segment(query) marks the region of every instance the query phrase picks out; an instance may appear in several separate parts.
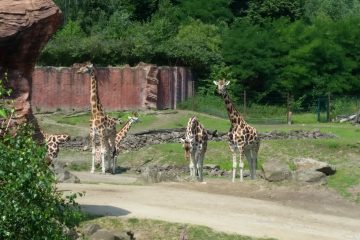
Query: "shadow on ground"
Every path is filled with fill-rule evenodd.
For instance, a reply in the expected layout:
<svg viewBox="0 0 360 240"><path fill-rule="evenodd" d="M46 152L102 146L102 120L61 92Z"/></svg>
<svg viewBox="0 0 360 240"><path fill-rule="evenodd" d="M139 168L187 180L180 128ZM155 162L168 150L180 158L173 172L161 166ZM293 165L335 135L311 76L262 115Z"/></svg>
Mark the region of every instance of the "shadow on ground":
<svg viewBox="0 0 360 240"><path fill-rule="evenodd" d="M99 216L125 216L132 213L124 209L111 206L101 205L81 205L81 210L89 214Z"/></svg>

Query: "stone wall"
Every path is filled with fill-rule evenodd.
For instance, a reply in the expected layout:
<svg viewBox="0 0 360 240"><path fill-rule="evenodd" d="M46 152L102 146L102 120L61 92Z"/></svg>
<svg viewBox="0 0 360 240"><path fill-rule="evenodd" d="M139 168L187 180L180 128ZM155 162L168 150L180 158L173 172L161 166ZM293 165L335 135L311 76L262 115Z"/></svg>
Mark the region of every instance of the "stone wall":
<svg viewBox="0 0 360 240"><path fill-rule="evenodd" d="M140 64L135 67L126 66L124 67L115 67L97 68L97 77L99 85L99 94L100 100L106 110L148 109L175 109L178 103L193 95L193 80L191 72L188 68L180 67L164 67L146 64ZM66 67L36 67L33 74L32 89L32 106L35 111L55 111L59 109L67 111L72 111L85 110L89 109L90 87L90 78L88 74L76 74L76 68Z"/></svg>

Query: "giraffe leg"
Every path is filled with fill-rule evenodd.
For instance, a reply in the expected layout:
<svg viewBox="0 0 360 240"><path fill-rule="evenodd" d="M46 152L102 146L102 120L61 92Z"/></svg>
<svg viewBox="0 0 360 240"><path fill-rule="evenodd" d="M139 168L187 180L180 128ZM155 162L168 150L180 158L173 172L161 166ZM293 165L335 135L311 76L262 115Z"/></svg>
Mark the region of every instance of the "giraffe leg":
<svg viewBox="0 0 360 240"><path fill-rule="evenodd" d="M254 152L251 148L250 153L250 167L249 165L250 169L251 178L253 181L256 177L256 159L253 157L255 157Z"/></svg>
<svg viewBox="0 0 360 240"><path fill-rule="evenodd" d="M232 156L232 161L233 165L232 163L233 168L232 177L232 181L234 184L236 175L237 161L236 153L237 152L233 151Z"/></svg>
<svg viewBox="0 0 360 240"><path fill-rule="evenodd" d="M112 173L115 174L116 172L116 158L114 155L111 160L112 160Z"/></svg>
<svg viewBox="0 0 360 240"><path fill-rule="evenodd" d="M106 151L102 146L101 151L101 160L102 174L105 174L105 153Z"/></svg>
<svg viewBox="0 0 360 240"><path fill-rule="evenodd" d="M197 167L199 175L199 179L198 177L199 181L201 181L202 183L203 179L203 162L204 154L202 152L199 154L199 158L197 162Z"/></svg>
<svg viewBox="0 0 360 240"><path fill-rule="evenodd" d="M92 146L92 160L91 173L94 173L95 171L95 159L96 151L95 136L94 132L91 128L90 133L90 139Z"/></svg>
<svg viewBox="0 0 360 240"><path fill-rule="evenodd" d="M256 179L256 173L257 163L257 159L259 148L259 143L257 143L255 148L253 149L252 154L253 156L252 161L253 159L254 178L252 179Z"/></svg>
<svg viewBox="0 0 360 240"><path fill-rule="evenodd" d="M189 165L190 171L190 176L195 179L196 175L196 170L195 166L196 168L195 157L196 157L194 152L193 151L190 155L190 161Z"/></svg>
<svg viewBox="0 0 360 240"><path fill-rule="evenodd" d="M253 157L252 150L247 148L244 151L244 153L248 163L250 175L251 177L252 180L253 178L253 174L254 176L253 169Z"/></svg>
<svg viewBox="0 0 360 240"><path fill-rule="evenodd" d="M242 155L243 155L240 150L239 165L240 179L241 183L243 180L243 173L244 163L242 159Z"/></svg>
<svg viewBox="0 0 360 240"><path fill-rule="evenodd" d="M94 173L95 171L95 159L96 151L93 147L92 152L92 160L91 173Z"/></svg>
<svg viewBox="0 0 360 240"><path fill-rule="evenodd" d="M110 160L112 164L112 173L115 174L116 172L116 166L117 168L116 163L117 157L115 151L116 151L115 148L115 133L116 132L112 133L109 139L110 149L110 159L112 160ZM116 131L116 129L113 130Z"/></svg>

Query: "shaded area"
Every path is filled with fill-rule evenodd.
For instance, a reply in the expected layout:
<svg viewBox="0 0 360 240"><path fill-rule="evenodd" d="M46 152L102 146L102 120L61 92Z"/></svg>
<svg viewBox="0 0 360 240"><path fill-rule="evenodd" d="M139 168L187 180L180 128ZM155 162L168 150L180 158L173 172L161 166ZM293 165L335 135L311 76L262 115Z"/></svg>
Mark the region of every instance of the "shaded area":
<svg viewBox="0 0 360 240"><path fill-rule="evenodd" d="M89 205L85 204L80 206L83 211L92 215L99 216L125 216L132 213L124 209L116 207L105 205Z"/></svg>

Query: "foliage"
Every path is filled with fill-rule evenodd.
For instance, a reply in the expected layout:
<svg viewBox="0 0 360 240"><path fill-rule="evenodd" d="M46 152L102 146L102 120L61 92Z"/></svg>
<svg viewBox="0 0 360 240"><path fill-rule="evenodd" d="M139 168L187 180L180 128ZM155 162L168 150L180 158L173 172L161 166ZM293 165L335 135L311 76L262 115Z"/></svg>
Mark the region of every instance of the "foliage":
<svg viewBox="0 0 360 240"><path fill-rule="evenodd" d="M29 125L24 124L17 127L16 133L11 133L6 129L2 129L0 140L0 220L0 239L66 239L64 228L71 229L79 223L81 216L79 206L75 201L76 195L72 194L63 199L62 193L56 191L55 185L55 178L53 173L46 164L44 160L46 149L40 146L32 139L33 131ZM12 118L8 114L12 112L7 106L0 105L0 109L1 117ZM12 91L6 89L0 80L0 100Z"/></svg>
<svg viewBox="0 0 360 240"><path fill-rule="evenodd" d="M198 20L192 20L185 25L181 25L177 34L171 42L170 53L172 58L176 58L183 64L191 66L194 68L199 68L202 66L208 66L212 64L220 62L221 60L220 47L221 41L219 28L213 25L205 24Z"/></svg>
<svg viewBox="0 0 360 240"><path fill-rule="evenodd" d="M230 6L231 0L214 0L210 1L206 0L199 0L195 1L191 0L181 0L179 6L184 16L183 18L190 17L194 19L198 19L205 23L211 24L218 23L223 21L228 22L234 17L229 6Z"/></svg>
<svg viewBox="0 0 360 240"><path fill-rule="evenodd" d="M8 102L5 98L11 94L12 90L4 87L4 81L6 82L7 80L7 75L5 72L4 76L4 80L1 79L0 80L0 118L8 118L13 111L10 107L9 109L9 100ZM0 131L2 127L0 124Z"/></svg>
<svg viewBox="0 0 360 240"><path fill-rule="evenodd" d="M312 0L310 1L305 1L304 8L304 18L309 21L313 21L319 18L326 19L335 20L333 21L342 20L350 16L358 16L360 12L360 0L349 0L345 1L331 0Z"/></svg>
<svg viewBox="0 0 360 240"><path fill-rule="evenodd" d="M281 97L291 94L296 102L302 102L298 108L308 110L316 98L327 93L352 95L360 92L360 0L339 1L335 0L231 0L148 0L144 1L114 0L95 1L91 0L78 1L56 0L66 17L65 25L51 40L43 51L38 63L44 65L71 65L75 62L92 61L102 66L127 64L134 65L140 62L148 62L160 65L182 65L191 67L197 79L197 90L202 94L218 76L222 69L226 69L226 78L231 78L231 91L235 100L240 99L243 90L247 90L252 102L270 104L280 104L272 96L277 95Z"/></svg>
<svg viewBox="0 0 360 240"><path fill-rule="evenodd" d="M246 17L250 19L255 23L264 23L270 20L274 20L280 18L285 17L293 21L302 17L303 13L303 0L266 0L268 1L260 0L248 0L248 7Z"/></svg>
<svg viewBox="0 0 360 240"><path fill-rule="evenodd" d="M1 154L0 165L0 215L1 219L0 228L0 239L31 239L35 236L39 239L62 239L66 238L63 227L71 228L79 223L80 217L79 207L75 202L76 195L67 196L64 200L61 193L56 191L54 185L55 181L53 173L44 162L45 151L44 147L40 147L34 141L31 136L32 132L30 126L24 125L19 128L15 136L7 135L0 140L0 150Z"/></svg>

